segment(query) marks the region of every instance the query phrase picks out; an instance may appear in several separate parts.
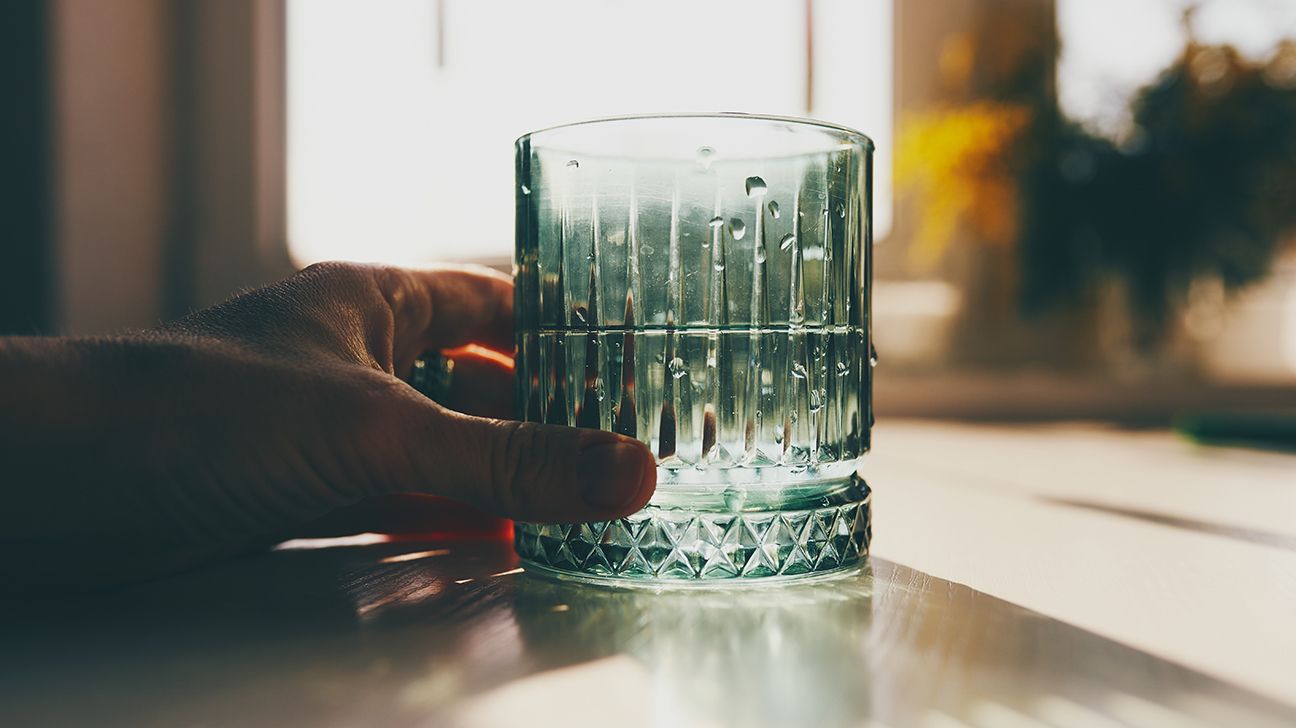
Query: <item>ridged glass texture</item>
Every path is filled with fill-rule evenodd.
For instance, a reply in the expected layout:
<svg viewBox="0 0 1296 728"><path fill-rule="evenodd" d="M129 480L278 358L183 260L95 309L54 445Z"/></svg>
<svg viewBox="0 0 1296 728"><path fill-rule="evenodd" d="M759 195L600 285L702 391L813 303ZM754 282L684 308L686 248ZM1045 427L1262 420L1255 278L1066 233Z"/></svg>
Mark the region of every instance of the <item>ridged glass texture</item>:
<svg viewBox="0 0 1296 728"><path fill-rule="evenodd" d="M809 573L849 566L867 554L867 487L854 477L855 460L868 449L872 421L869 295L871 272L871 141L856 132L816 122L739 115L616 118L560 127L525 136L517 142L516 361L518 414L522 420L612 430L644 441L658 458L658 493L643 512L610 524L517 525L517 545L522 558L548 568L613 578L680 579L742 578ZM811 524L840 531L851 545L809 555ZM728 548L740 541L756 551Z"/></svg>

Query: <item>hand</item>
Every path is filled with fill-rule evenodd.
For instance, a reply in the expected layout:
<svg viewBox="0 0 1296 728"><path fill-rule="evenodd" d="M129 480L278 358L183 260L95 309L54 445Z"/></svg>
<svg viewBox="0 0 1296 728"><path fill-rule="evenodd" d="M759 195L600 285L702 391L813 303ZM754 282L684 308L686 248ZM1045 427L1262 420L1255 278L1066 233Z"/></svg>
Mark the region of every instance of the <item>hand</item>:
<svg viewBox="0 0 1296 728"><path fill-rule="evenodd" d="M0 519L0 541L14 572L36 579L50 563L59 563L59 578L66 579L67 557L74 553L94 581L112 581L166 572L274 543L351 504L385 494L424 494L453 498L506 517L537 522L604 520L632 513L647 503L655 484L655 463L645 445L612 433L509 421L462 414L430 401L400 379L423 351L455 349L471 342L499 352L512 350L512 289L507 277L486 270L462 268L420 271L323 263L155 331L107 340L0 340L0 459L0 492L8 502ZM512 372L489 357L462 356L456 369L451 404L462 410L501 414L511 400Z"/></svg>

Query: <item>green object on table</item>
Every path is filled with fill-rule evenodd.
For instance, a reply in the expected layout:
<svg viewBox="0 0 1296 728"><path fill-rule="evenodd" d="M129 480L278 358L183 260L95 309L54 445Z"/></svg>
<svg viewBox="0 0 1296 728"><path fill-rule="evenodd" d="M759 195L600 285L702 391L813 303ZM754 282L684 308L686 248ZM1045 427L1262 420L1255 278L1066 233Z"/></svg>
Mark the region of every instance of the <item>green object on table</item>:
<svg viewBox="0 0 1296 728"><path fill-rule="evenodd" d="M1242 412L1199 412L1187 413L1175 419L1174 428L1176 432L1197 442L1207 444L1243 446L1296 451L1296 411Z"/></svg>

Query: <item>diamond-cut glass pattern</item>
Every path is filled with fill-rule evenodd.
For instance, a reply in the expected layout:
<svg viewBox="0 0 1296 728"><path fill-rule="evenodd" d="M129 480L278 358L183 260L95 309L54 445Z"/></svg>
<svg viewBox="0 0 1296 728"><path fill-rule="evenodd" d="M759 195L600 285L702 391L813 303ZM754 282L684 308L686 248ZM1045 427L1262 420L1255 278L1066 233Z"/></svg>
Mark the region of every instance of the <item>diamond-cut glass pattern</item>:
<svg viewBox="0 0 1296 728"><path fill-rule="evenodd" d="M555 570L591 575L640 579L681 580L752 578L806 574L854 565L867 556L871 535L870 496L866 493L860 501L808 510L752 513L701 512L652 506L617 521L557 525L515 524L516 549L524 560Z"/></svg>

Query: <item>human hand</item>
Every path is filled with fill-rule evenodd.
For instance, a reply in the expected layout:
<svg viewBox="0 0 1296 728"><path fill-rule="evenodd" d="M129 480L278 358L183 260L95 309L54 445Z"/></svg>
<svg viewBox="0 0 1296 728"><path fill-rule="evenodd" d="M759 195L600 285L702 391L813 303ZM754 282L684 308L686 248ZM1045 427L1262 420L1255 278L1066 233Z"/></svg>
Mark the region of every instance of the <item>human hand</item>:
<svg viewBox="0 0 1296 728"><path fill-rule="evenodd" d="M155 331L107 340L14 340L0 346L0 374L12 383L0 391L8 415L0 414L0 452L16 479L2 488L9 503L0 538L22 548L30 572L42 561L72 552L99 563L89 568L101 582L162 573L279 541L360 500L394 493L451 497L505 517L538 522L604 520L632 513L647 503L655 484L654 460L645 445L612 433L468 416L431 401L402 381L421 352L453 349L472 342L496 351L512 350L512 290L507 277L482 269L452 268L417 271L333 263L313 266L284 281L246 294ZM449 403L463 411L506 415L513 387L509 368L468 355L458 365Z"/></svg>

